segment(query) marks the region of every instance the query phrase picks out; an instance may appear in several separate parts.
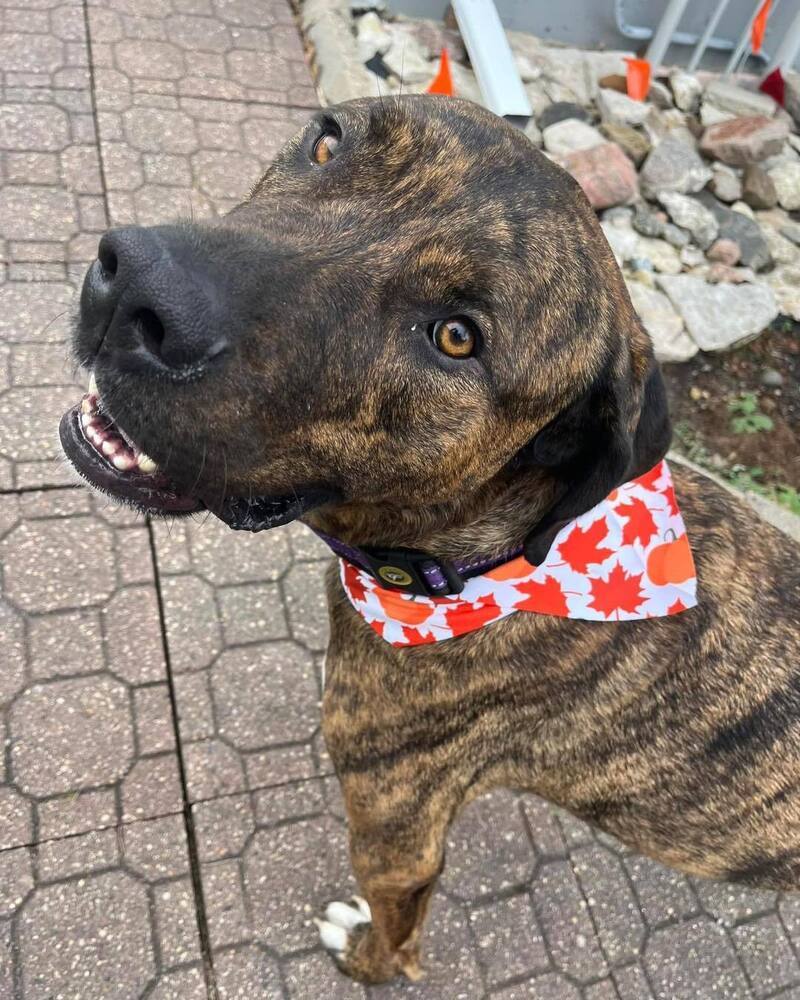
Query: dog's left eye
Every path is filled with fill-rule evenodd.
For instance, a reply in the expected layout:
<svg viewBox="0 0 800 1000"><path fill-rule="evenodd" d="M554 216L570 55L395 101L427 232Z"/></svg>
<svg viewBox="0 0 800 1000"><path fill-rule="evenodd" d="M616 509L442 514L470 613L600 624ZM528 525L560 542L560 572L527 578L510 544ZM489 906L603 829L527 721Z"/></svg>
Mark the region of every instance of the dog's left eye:
<svg viewBox="0 0 800 1000"><path fill-rule="evenodd" d="M339 144L339 137L332 133L325 133L316 140L312 152L312 158L318 165L323 165L331 160L335 155L336 150Z"/></svg>
<svg viewBox="0 0 800 1000"><path fill-rule="evenodd" d="M469 321L463 318L458 317L435 322L431 328L431 337L438 350L450 357L459 359L468 358L474 354L477 344L477 335L475 329Z"/></svg>

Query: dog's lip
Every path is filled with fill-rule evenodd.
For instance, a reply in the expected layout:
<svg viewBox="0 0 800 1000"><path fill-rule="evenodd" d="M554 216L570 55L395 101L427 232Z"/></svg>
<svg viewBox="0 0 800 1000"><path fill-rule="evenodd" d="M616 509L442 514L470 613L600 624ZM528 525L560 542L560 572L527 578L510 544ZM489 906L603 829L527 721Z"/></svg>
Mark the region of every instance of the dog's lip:
<svg viewBox="0 0 800 1000"><path fill-rule="evenodd" d="M87 415L87 401L91 406L91 396L87 393L81 402L63 415L58 429L64 454L78 474L93 487L118 501L132 505L145 512L177 515L191 513L205 509L201 498L182 494L156 466L152 472L145 472L139 465L140 459L147 459L146 468L152 463L130 440L110 418L106 416L103 438L93 432L95 425L85 419ZM116 446L110 455L103 452L102 447L105 442ZM114 457L123 468L114 467Z"/></svg>

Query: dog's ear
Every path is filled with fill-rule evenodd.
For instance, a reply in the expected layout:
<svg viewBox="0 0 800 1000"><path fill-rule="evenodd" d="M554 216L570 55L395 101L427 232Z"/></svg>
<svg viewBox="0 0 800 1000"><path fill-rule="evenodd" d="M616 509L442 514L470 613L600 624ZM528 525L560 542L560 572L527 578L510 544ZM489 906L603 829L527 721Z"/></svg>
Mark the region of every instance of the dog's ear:
<svg viewBox="0 0 800 1000"><path fill-rule="evenodd" d="M524 550L527 560L535 566L543 561L557 534L565 524L605 499L614 488L652 468L666 453L672 435L663 378L647 341L636 337L633 348L628 343L622 348L627 356L611 358L586 391L539 432L526 448L526 461L552 470L560 485L558 498L526 537Z"/></svg>

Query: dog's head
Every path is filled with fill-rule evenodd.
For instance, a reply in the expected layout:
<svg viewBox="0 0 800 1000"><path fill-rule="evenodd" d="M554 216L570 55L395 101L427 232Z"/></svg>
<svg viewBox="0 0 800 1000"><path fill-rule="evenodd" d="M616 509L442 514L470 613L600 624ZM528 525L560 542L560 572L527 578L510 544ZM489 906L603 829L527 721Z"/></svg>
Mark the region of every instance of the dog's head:
<svg viewBox="0 0 800 1000"><path fill-rule="evenodd" d="M537 151L520 132L475 105L460 100L419 96L388 100L360 100L320 112L284 149L245 202L220 221L110 231L86 277L75 338L77 358L93 370L97 387L61 422L65 452L83 476L102 489L146 509L177 513L207 507L227 518L279 524L316 505L428 510L481 492L488 484L535 467L553 474L549 510L536 512L537 538L548 539L556 525L595 504L626 477L653 465L666 449L669 434L660 376L610 250L586 199L572 178Z"/></svg>

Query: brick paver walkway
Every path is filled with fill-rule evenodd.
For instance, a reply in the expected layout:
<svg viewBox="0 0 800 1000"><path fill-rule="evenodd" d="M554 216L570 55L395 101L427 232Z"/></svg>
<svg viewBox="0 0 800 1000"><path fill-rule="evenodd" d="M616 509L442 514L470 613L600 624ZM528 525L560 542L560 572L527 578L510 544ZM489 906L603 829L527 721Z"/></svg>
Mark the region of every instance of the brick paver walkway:
<svg viewBox="0 0 800 1000"><path fill-rule="evenodd" d="M310 916L328 899L352 890L340 801L318 730L321 657L327 635L321 579L326 551L299 525L252 538L235 535L215 521L155 525L98 501L72 483L56 455L56 420L77 395L66 349L72 296L106 226L223 212L236 202L316 102L290 8L281 0L0 0L0 251L0 564L0 1000L121 1000L393 997L616 1000L800 997L800 903L773 895L692 882L629 853L533 798L497 794L472 806L452 834L446 871L430 920L428 982L365 991L339 976L319 948Z"/></svg>

